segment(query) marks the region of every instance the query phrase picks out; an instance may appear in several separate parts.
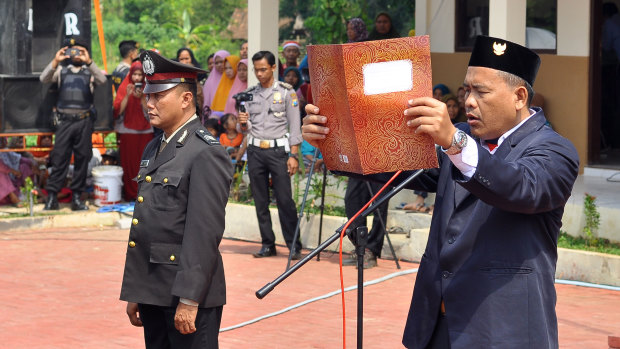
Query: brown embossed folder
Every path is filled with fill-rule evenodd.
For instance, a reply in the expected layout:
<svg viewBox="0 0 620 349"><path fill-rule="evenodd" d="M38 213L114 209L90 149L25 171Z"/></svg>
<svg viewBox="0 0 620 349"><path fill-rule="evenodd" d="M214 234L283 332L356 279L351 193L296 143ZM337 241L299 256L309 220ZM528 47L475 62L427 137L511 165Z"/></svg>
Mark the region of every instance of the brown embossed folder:
<svg viewBox="0 0 620 349"><path fill-rule="evenodd" d="M327 169L362 174L368 174L437 167L438 163L434 145L431 137L424 135L415 135L406 124L407 120L403 113L407 106L407 101L412 98L432 95L430 45L429 36L410 37L336 45L308 45L309 65L314 103L319 107L321 115L327 116L330 133L320 146Z"/></svg>

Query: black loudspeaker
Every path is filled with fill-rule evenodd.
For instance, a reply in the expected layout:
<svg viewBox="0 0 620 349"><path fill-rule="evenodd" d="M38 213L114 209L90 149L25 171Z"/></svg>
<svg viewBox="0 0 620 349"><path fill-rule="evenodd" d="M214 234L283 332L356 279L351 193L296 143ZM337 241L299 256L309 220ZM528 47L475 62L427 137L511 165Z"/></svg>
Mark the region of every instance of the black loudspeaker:
<svg viewBox="0 0 620 349"><path fill-rule="evenodd" d="M11 76L0 75L0 133L21 133L44 132L53 132L52 117L53 106L56 104L57 92L56 84L44 84L40 82L38 75ZM95 126L96 131L113 131L112 88L111 76L107 76L107 82L96 87L94 92L97 115Z"/></svg>

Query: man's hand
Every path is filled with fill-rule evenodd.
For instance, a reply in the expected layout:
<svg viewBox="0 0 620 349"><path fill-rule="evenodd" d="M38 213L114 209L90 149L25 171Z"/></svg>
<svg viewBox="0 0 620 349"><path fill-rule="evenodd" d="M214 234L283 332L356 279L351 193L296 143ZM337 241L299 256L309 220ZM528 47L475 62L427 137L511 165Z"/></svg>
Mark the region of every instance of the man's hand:
<svg viewBox="0 0 620 349"><path fill-rule="evenodd" d="M11 169L10 171L12 175L16 178L21 178L22 174L21 172L17 170Z"/></svg>
<svg viewBox="0 0 620 349"><path fill-rule="evenodd" d="M240 124L243 128L245 124L246 126L249 118L249 114L246 112L240 112L237 119L239 124Z"/></svg>
<svg viewBox="0 0 620 349"><path fill-rule="evenodd" d="M452 123L449 116L446 105L442 102L430 97L421 97L409 101L408 103L411 108L406 109L403 114L407 117L414 117L410 120L406 124L413 129L416 134L427 134L432 137L434 142L445 149L450 148L456 128Z"/></svg>
<svg viewBox="0 0 620 349"><path fill-rule="evenodd" d="M58 50L55 56L53 61L52 66L54 69L63 61L68 58L70 58L70 56L65 53L68 47L66 46Z"/></svg>
<svg viewBox="0 0 620 349"><path fill-rule="evenodd" d="M80 51L80 55L75 58L77 58L82 62L88 65L89 65L92 63L92 59L91 61L88 51L84 48L82 47L78 47L78 48Z"/></svg>
<svg viewBox="0 0 620 349"><path fill-rule="evenodd" d="M174 317L175 327L181 334L190 334L196 332L195 322L198 310L198 306L187 305L183 303L179 302L177 307L176 312Z"/></svg>
<svg viewBox="0 0 620 349"><path fill-rule="evenodd" d="M144 326L143 325L138 313L138 304L136 303L128 302L127 304L126 311L129 318L130 322L133 326L140 327Z"/></svg>
<svg viewBox="0 0 620 349"><path fill-rule="evenodd" d="M289 176L292 176L298 171L299 165L297 157L289 157L287 161L287 167Z"/></svg>
<svg viewBox="0 0 620 349"><path fill-rule="evenodd" d="M309 143L315 147L318 147L318 141L324 139L329 132L329 128L324 126L327 121L327 117L319 115L319 108L311 104L307 104L305 108L307 115L303 120L302 131L302 137Z"/></svg>

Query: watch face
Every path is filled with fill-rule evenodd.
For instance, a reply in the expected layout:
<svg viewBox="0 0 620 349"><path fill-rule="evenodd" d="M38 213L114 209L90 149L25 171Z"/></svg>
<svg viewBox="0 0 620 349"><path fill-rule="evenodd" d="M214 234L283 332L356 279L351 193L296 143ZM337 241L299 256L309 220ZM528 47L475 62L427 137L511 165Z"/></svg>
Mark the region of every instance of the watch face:
<svg viewBox="0 0 620 349"><path fill-rule="evenodd" d="M466 133L462 131L458 131L456 135L456 146L460 148L466 147L465 146L467 142L467 137Z"/></svg>

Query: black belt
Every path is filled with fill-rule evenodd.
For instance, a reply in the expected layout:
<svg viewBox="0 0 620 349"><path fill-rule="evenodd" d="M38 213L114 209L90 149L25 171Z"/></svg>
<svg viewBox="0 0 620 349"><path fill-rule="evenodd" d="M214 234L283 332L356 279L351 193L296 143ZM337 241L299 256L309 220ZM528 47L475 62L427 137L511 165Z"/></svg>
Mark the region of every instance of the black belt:
<svg viewBox="0 0 620 349"><path fill-rule="evenodd" d="M90 116L91 115L90 111L87 111L82 113L78 114L60 113L59 111L58 116L60 121L75 121L84 119Z"/></svg>

